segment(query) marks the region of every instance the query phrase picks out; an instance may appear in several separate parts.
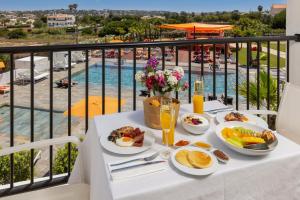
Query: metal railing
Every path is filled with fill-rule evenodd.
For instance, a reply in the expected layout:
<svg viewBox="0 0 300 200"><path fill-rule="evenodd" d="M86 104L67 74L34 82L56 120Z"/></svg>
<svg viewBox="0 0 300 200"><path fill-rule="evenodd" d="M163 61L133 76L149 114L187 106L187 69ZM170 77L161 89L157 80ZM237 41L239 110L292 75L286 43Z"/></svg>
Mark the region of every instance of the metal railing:
<svg viewBox="0 0 300 200"><path fill-rule="evenodd" d="M267 44L267 70L268 76L267 91L268 95L267 102L267 109L270 109L270 60L271 56L270 47L271 42L276 42L277 46L277 105L279 105L280 95L280 55L281 57L280 46L281 42L286 42L286 69L287 73L286 78L289 82L289 51L290 41L299 41L299 35L294 36L277 36L259 37L237 38L211 39L150 42L135 43L93 44L64 45L42 46L3 47L0 47L0 54L10 54L10 146L14 146L14 105L15 99L14 84L15 54L26 53L30 53L30 70L31 74L30 91L30 141L33 142L35 137L34 110L35 101L34 94L36 86L34 80L34 53L45 52L49 54L50 66L49 68L50 72L49 77L50 81L49 92L49 138L53 138L54 127L53 118L53 113L54 109L53 104L54 97L53 84L53 71L54 67L53 56L54 52L64 51L68 51L68 84L72 82L72 74L71 61L72 51L85 51L85 113L85 130L88 130L89 110L89 106L88 102L89 94L89 52L93 50L100 50L102 54L102 113L105 114L105 98L106 92L105 88L106 78L105 74L106 64L105 50L110 49L117 49L118 54L117 59L118 75L117 84L118 112L122 112L121 105L122 92L121 81L121 75L122 69L121 64L122 56L121 51L123 48L132 49L133 54L132 61L133 74L137 72L137 48L143 47L148 49L148 58L150 58L152 48L157 47L161 49L162 58L161 63L164 70L166 66L165 55L166 46L175 48L175 65L179 65L179 49L184 47L188 54L188 64L187 66L189 86L188 95L188 101L190 104L192 97L192 53L195 46L199 47L201 53L200 57L200 74L204 76L204 51L205 45L212 45L212 73L213 79L212 83L213 87L212 95L212 99L217 99L216 90L216 45L224 45L224 57L225 61L224 66L224 93L225 105L227 102L228 78L227 74L228 66L228 54L227 49L230 44L234 45L236 49L235 64L235 88L239 87L239 50L241 42L247 44L246 48L247 52L246 77L247 85L246 108L250 110L250 100L249 102L250 88L250 54L252 53L251 44L256 42L257 48L257 57L260 58L260 50L263 42ZM1 195L5 195L57 184L66 182L71 171L71 147L69 143L68 150L68 175L64 177L54 178L53 173L53 146L50 147L49 162L49 175L48 180L41 182L35 182L34 175L34 153L31 149L31 173L30 184L23 186L14 186L14 154L10 155L10 188L1 192ZM69 85L68 90L68 118L67 135L72 135L71 115L72 93L72 89ZM261 109L259 100L260 92L259 86L261 66L260 59L257 59L257 109ZM133 76L132 84L133 100L133 110L137 110L137 83ZM239 90L235 89L235 108L239 110ZM175 98L179 98L178 92Z"/></svg>

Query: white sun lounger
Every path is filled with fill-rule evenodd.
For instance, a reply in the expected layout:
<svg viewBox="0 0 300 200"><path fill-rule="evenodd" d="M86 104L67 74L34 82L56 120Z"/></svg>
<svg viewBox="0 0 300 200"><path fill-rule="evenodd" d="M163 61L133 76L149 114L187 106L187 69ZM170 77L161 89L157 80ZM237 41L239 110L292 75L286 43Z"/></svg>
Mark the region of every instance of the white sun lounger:
<svg viewBox="0 0 300 200"><path fill-rule="evenodd" d="M31 75L29 70L25 70L27 71L19 72L18 75L18 81L19 79L22 83L23 84L27 82L30 82L31 80ZM34 70L34 83L41 80L48 78L49 74L48 72L41 73L36 70Z"/></svg>
<svg viewBox="0 0 300 200"><path fill-rule="evenodd" d="M68 64L68 54L65 52L55 52L53 55L54 64L53 69L57 71L64 70L68 69L69 65ZM71 62L71 67L72 67L77 64L73 62Z"/></svg>

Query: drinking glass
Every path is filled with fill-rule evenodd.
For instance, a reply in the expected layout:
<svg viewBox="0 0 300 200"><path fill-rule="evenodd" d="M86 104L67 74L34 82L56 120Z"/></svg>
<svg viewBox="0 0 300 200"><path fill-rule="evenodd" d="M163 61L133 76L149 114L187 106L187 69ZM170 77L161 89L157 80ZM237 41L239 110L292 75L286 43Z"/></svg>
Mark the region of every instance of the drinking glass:
<svg viewBox="0 0 300 200"><path fill-rule="evenodd" d="M160 117L160 121L162 130L163 138L163 143L165 143L167 149L161 152L161 157L168 159L170 155L169 142L169 137L170 131L175 127L173 127L175 124L175 109L172 103L172 99L163 97L164 98L161 98Z"/></svg>

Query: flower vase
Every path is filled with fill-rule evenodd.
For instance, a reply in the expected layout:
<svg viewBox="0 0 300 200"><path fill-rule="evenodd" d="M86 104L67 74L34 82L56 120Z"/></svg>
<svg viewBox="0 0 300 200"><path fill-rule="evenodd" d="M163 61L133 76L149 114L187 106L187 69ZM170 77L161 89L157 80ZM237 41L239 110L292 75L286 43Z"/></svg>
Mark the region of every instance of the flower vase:
<svg viewBox="0 0 300 200"><path fill-rule="evenodd" d="M154 129L161 129L160 120L160 99L163 97L170 97L171 95L166 96L166 94L160 96L159 97L157 93L156 96L154 96L147 98L143 101L144 111L144 121L146 125L147 126ZM176 99L172 98L172 101L174 105L175 109L175 115L176 123L179 115L180 106L180 102Z"/></svg>

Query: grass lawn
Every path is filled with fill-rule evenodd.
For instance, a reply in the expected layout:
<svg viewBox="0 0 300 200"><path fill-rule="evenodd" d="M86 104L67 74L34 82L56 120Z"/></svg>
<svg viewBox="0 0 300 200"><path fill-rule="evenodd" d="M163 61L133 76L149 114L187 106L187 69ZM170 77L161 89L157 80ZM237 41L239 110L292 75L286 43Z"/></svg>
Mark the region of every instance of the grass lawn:
<svg viewBox="0 0 300 200"><path fill-rule="evenodd" d="M286 42L281 42L280 45L280 51L282 52L286 52ZM272 49L277 50L277 42L271 42L270 45L271 50ZM267 43L262 43L262 45L263 47L267 47Z"/></svg>
<svg viewBox="0 0 300 200"><path fill-rule="evenodd" d="M241 48L239 52L239 64L242 65L246 65L247 63L247 49L245 48ZM270 57L270 67L273 68L277 68L277 56L271 54ZM286 63L286 59L282 58L280 58L280 66L281 68L285 67ZM260 63L262 65L267 65L267 60L261 60ZM255 51L256 52L252 52L252 56L254 60L256 57L257 52ZM236 56L236 54L234 51L234 56ZM263 53L264 52L259 53L262 55ZM264 54L266 54L265 52Z"/></svg>

